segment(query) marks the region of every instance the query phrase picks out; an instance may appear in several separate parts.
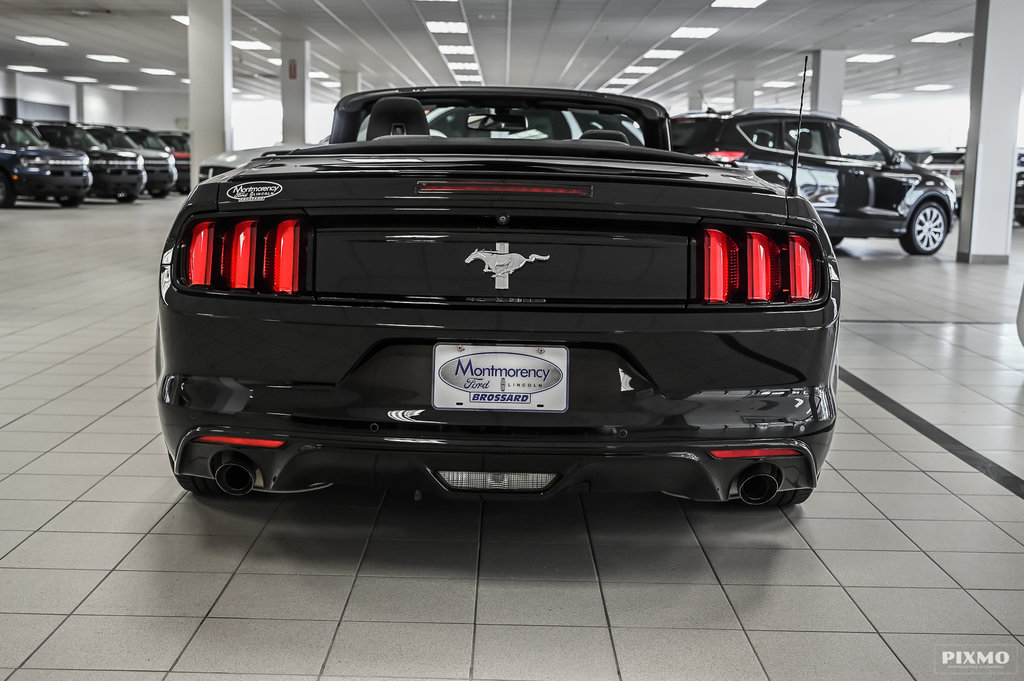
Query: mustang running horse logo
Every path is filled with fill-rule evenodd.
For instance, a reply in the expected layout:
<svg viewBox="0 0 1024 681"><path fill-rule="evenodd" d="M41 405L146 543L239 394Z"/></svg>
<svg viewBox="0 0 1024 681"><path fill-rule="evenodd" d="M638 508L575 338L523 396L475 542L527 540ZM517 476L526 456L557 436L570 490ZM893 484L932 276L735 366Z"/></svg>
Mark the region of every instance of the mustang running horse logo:
<svg viewBox="0 0 1024 681"><path fill-rule="evenodd" d="M484 272L490 272L495 280L495 290L509 289L508 277L514 272L529 262L549 260L550 256L546 255L531 254L528 258L518 253L508 253L509 244L505 242L497 242L495 250L476 249L465 259L464 263L469 263L475 260L480 260L485 263Z"/></svg>

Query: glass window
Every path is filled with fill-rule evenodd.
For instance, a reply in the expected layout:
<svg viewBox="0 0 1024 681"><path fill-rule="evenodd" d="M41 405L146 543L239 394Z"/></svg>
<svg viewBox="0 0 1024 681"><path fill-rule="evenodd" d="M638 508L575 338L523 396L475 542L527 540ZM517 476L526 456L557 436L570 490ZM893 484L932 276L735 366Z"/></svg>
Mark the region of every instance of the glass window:
<svg viewBox="0 0 1024 681"><path fill-rule="evenodd" d="M840 126L838 134L839 150L841 156L848 159L871 162L884 162L887 157L886 152L875 143L852 129Z"/></svg>
<svg viewBox="0 0 1024 681"><path fill-rule="evenodd" d="M779 147L777 120L760 120L743 123L738 126L751 143L762 148L775 149Z"/></svg>
<svg viewBox="0 0 1024 681"><path fill-rule="evenodd" d="M826 124L818 121L804 121L800 133L800 152L808 154L823 156L827 154L825 142L827 131ZM795 149L797 137L796 120L785 120L782 125L783 131L782 148L791 151Z"/></svg>
<svg viewBox="0 0 1024 681"><path fill-rule="evenodd" d="M691 118L679 118L671 121L671 144L674 151L687 153L695 151L701 152L715 147L719 132L722 126L721 118L695 117Z"/></svg>
<svg viewBox="0 0 1024 681"><path fill-rule="evenodd" d="M33 133L31 129L26 126L15 123L11 124L0 124L0 142L14 147L35 146L45 146L46 143Z"/></svg>

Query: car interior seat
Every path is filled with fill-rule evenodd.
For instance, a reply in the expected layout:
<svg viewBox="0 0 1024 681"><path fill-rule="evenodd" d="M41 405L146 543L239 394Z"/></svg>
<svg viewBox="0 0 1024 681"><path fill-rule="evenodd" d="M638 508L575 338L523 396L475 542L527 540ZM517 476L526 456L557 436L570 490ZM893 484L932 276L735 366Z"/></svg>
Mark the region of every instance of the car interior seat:
<svg viewBox="0 0 1024 681"><path fill-rule="evenodd" d="M429 135L429 128L422 104L416 99L408 97L395 97L383 97L373 105L370 113L366 138L371 140L381 137L395 135Z"/></svg>
<svg viewBox="0 0 1024 681"><path fill-rule="evenodd" d="M596 129L584 131L581 135L579 139L584 140L592 140L613 141L628 145L628 140L624 132L613 130Z"/></svg>

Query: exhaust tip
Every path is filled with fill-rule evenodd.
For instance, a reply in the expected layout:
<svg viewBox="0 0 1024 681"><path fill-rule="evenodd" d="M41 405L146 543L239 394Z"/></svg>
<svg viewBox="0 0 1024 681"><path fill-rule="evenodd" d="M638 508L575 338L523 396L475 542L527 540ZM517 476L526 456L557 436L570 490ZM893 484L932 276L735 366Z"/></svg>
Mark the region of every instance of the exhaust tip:
<svg viewBox="0 0 1024 681"><path fill-rule="evenodd" d="M252 491L255 481L255 474L250 466L234 461L228 461L218 466L214 473L215 480L218 486L224 493L234 496L243 496Z"/></svg>
<svg viewBox="0 0 1024 681"><path fill-rule="evenodd" d="M748 505L762 505L772 500L778 492L781 473L776 467L769 465L760 465L749 468L739 475L737 482L737 489L741 500Z"/></svg>

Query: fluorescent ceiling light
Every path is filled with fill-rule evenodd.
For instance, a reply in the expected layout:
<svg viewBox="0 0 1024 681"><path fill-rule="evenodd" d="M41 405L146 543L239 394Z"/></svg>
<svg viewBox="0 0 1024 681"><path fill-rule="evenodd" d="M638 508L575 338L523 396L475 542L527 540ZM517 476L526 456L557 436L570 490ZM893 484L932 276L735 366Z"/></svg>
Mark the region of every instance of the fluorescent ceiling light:
<svg viewBox="0 0 1024 681"><path fill-rule="evenodd" d="M90 77L74 76L68 76L63 78L65 80L77 83L96 83L99 81L95 78Z"/></svg>
<svg viewBox="0 0 1024 681"><path fill-rule="evenodd" d="M270 50L272 49L269 45L257 40L232 40L231 45L236 48L245 50L260 51Z"/></svg>
<svg viewBox="0 0 1024 681"><path fill-rule="evenodd" d="M474 49L472 46L456 45L440 45L438 46L440 53L448 55L470 55L474 54Z"/></svg>
<svg viewBox="0 0 1024 681"><path fill-rule="evenodd" d="M448 65L450 69L455 70L479 70L479 64L475 62L449 62Z"/></svg>
<svg viewBox="0 0 1024 681"><path fill-rule="evenodd" d="M139 68L140 72L156 76L172 76L176 75L176 72L167 69L159 68Z"/></svg>
<svg viewBox="0 0 1024 681"><path fill-rule="evenodd" d="M711 7L720 8L740 8L749 9L758 7L766 2L768 0L714 0L711 5Z"/></svg>
<svg viewBox="0 0 1024 681"><path fill-rule="evenodd" d="M428 31L432 33L447 34L468 34L468 27L465 22L449 21L427 21L425 24Z"/></svg>
<svg viewBox="0 0 1024 681"><path fill-rule="evenodd" d="M949 90L953 88L953 86L949 84L925 84L914 87L914 91L931 92L936 92Z"/></svg>
<svg viewBox="0 0 1024 681"><path fill-rule="evenodd" d="M127 85L117 85L116 84L107 86L111 89L119 91L137 91L139 88L135 86Z"/></svg>
<svg viewBox="0 0 1024 681"><path fill-rule="evenodd" d="M653 73L657 71L659 67L652 66L648 66L630 65L632 66L627 66L624 70L625 73L629 73L648 74Z"/></svg>
<svg viewBox="0 0 1024 681"><path fill-rule="evenodd" d="M340 81L320 81L319 85L329 88L334 88L336 89L341 87Z"/></svg>
<svg viewBox="0 0 1024 681"><path fill-rule="evenodd" d="M88 58L95 61L107 63L129 63L129 59L114 55L90 54L85 56Z"/></svg>
<svg viewBox="0 0 1024 681"><path fill-rule="evenodd" d="M754 90L753 93L756 96L760 96L764 94L763 90Z"/></svg>
<svg viewBox="0 0 1024 681"><path fill-rule="evenodd" d="M847 58L846 62L857 63L878 63L893 59L895 55L889 54L883 54L863 53Z"/></svg>
<svg viewBox="0 0 1024 681"><path fill-rule="evenodd" d="M679 28L671 34L671 38L705 39L713 35L719 31L719 28L709 27L690 27L684 26Z"/></svg>
<svg viewBox="0 0 1024 681"><path fill-rule="evenodd" d="M792 87L796 85L796 83L791 81L767 81L761 86L768 88L787 88Z"/></svg>
<svg viewBox="0 0 1024 681"><path fill-rule="evenodd" d="M177 22L186 26L189 26L190 20L188 15L171 15L170 18Z"/></svg>
<svg viewBox="0 0 1024 681"><path fill-rule="evenodd" d="M651 49L643 55L643 59L661 59L670 60L678 58L684 54L684 50L662 49Z"/></svg>
<svg viewBox="0 0 1024 681"><path fill-rule="evenodd" d="M27 73L45 73L49 71L46 68L28 65L8 65L7 67L9 70L22 72Z"/></svg>
<svg viewBox="0 0 1024 681"><path fill-rule="evenodd" d="M482 76L478 75L466 74L455 74L456 80L470 82L482 82Z"/></svg>
<svg viewBox="0 0 1024 681"><path fill-rule="evenodd" d="M326 79L331 77L326 72L320 71L310 71L308 75L310 79Z"/></svg>
<svg viewBox="0 0 1024 681"><path fill-rule="evenodd" d="M234 94L238 94L241 93L241 89L236 87L233 87L232 89L232 93Z"/></svg>
<svg viewBox="0 0 1024 681"><path fill-rule="evenodd" d="M639 82L639 79L635 78L623 78L619 77L610 79L607 84L611 85L628 86L633 85Z"/></svg>
<svg viewBox="0 0 1024 681"><path fill-rule="evenodd" d="M17 40L33 44L39 46L68 46L67 42L48 37L38 36L16 36Z"/></svg>
<svg viewBox="0 0 1024 681"><path fill-rule="evenodd" d="M942 44L961 40L973 36L973 33L967 32L933 32L928 34L922 35L911 39L911 42L918 43L931 43Z"/></svg>
<svg viewBox="0 0 1024 681"><path fill-rule="evenodd" d="M896 99L902 97L902 95L898 93L886 92L876 93L869 96L873 99L884 100L889 100Z"/></svg>
<svg viewBox="0 0 1024 681"><path fill-rule="evenodd" d="M813 69L807 69L804 71L797 74L801 77L813 77L814 73Z"/></svg>
<svg viewBox="0 0 1024 681"><path fill-rule="evenodd" d="M187 85L191 82L189 78L184 78L180 80L182 83Z"/></svg>
<svg viewBox="0 0 1024 681"><path fill-rule="evenodd" d="M623 92L623 88L603 87L598 89L598 92L602 93L611 94L620 94Z"/></svg>
<svg viewBox="0 0 1024 681"><path fill-rule="evenodd" d="M281 66L282 64L282 58L270 57L266 60L271 64L277 66Z"/></svg>

